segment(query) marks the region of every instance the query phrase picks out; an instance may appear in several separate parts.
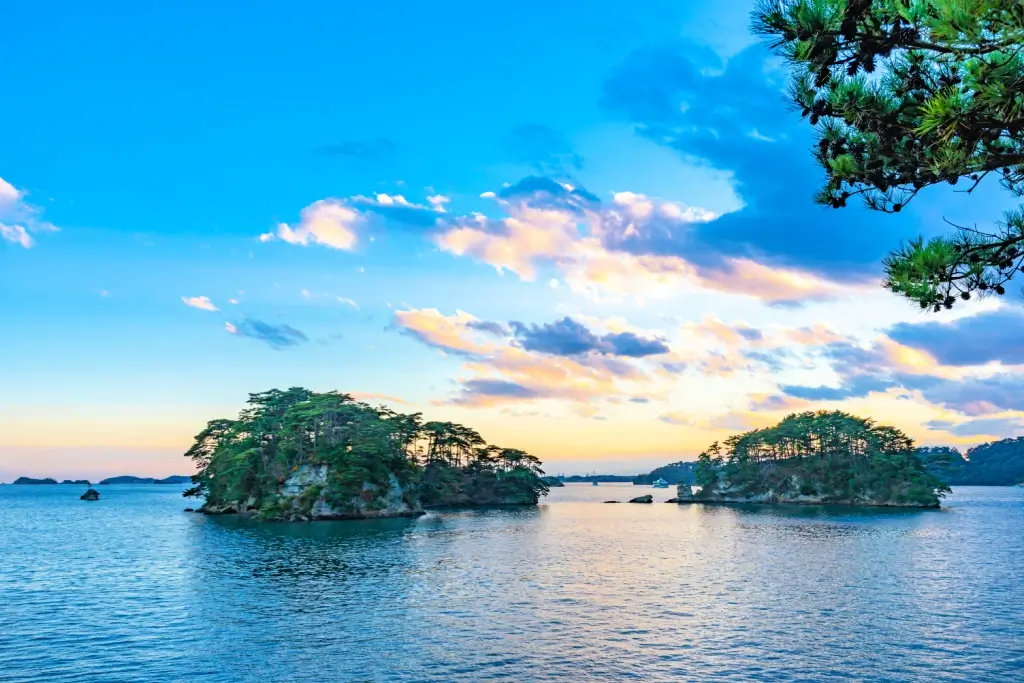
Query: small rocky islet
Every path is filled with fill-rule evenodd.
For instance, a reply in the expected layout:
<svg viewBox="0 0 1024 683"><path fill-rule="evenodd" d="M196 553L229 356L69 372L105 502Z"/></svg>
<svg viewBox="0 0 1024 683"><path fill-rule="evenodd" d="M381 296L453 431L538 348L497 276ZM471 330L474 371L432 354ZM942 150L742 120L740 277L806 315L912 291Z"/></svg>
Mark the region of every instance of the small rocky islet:
<svg viewBox="0 0 1024 683"><path fill-rule="evenodd" d="M419 516L429 507L462 506L535 505L548 490L538 459L521 450L488 445L475 430L450 422L423 422L420 414L409 415L355 401L350 395L337 392L315 393L302 387L251 394L247 408L235 419L212 420L198 435L186 455L197 465L192 487L184 495L204 498L205 502L196 512L207 514L240 514L266 520L297 521Z"/></svg>

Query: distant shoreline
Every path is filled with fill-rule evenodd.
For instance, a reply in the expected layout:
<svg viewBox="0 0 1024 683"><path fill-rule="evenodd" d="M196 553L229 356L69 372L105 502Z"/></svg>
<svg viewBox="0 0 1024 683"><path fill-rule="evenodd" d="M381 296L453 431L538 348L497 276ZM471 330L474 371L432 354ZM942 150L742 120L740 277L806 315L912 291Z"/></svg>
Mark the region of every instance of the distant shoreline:
<svg viewBox="0 0 1024 683"><path fill-rule="evenodd" d="M136 484L177 485L191 483L191 475L173 475L163 478L141 477L126 475L105 478L95 484L98 485L127 484ZM58 481L53 478L33 478L24 476L18 478L8 485L67 485L90 486L94 483L84 479L73 480L69 479Z"/></svg>

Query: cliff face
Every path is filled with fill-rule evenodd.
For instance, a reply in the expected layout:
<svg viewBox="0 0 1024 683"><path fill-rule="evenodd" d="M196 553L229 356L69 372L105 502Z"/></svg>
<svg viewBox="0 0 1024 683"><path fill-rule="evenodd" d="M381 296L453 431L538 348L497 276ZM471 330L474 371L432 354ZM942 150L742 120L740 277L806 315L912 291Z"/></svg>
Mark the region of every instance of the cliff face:
<svg viewBox="0 0 1024 683"><path fill-rule="evenodd" d="M413 517L423 513L417 497L409 487L404 487L394 473L389 473L385 484L378 484L368 481L363 482L355 492L332 486L331 467L325 464L301 466L281 483L274 494L263 500L250 497L244 501L231 501L202 507L199 511L209 514L228 514L235 513L255 515L267 519L303 521L307 520L362 519L392 517Z"/></svg>
<svg viewBox="0 0 1024 683"><path fill-rule="evenodd" d="M260 499L252 495L244 500L210 502L199 510L206 514L238 514L256 516L262 519L297 521L413 517L423 514L423 507L467 506L536 505L541 491L533 474L516 471L510 472L470 471L438 464L428 466L419 478L402 480L392 471L380 483L364 481L357 485L340 485L335 472L326 464L301 465L277 486L273 493Z"/></svg>
<svg viewBox="0 0 1024 683"><path fill-rule="evenodd" d="M677 503L703 502L715 503L780 504L845 505L893 507L936 508L940 506L940 499L933 489L924 487L910 481L895 482L885 486L873 486L836 488L829 486L827 480L809 473L802 473L779 477L765 477L755 482L735 483L720 474L718 481L697 491L683 491L683 484L679 488Z"/></svg>

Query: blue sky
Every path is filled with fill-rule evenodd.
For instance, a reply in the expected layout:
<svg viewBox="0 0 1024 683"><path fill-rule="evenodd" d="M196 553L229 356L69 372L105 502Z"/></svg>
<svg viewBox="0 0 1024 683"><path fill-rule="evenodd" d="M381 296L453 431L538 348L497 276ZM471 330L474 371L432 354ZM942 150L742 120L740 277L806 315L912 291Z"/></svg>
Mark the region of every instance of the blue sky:
<svg viewBox="0 0 1024 683"><path fill-rule="evenodd" d="M0 305L5 351L0 361L0 480L20 474L168 473L188 469L180 456L207 419L234 414L250 392L293 385L339 390L478 427L490 441L531 449L555 471L638 471L666 461L693 457L711 440L777 419L792 409L841 407L893 421L925 442L969 444L1019 431L1018 363L995 346L960 355L954 350L997 316L1005 330L1021 329L1019 305L982 302L964 311L924 318L878 288L879 259L902 238L943 230L942 218L981 224L996 217L1004 201L994 187L973 198L936 190L898 217L817 208L809 200L821 176L808 155L812 134L782 101L786 73L746 31L750 2L545 3L530 1L491 7L465 3L199 3L27 3L6 12L0 38L7 106L0 108Z"/></svg>

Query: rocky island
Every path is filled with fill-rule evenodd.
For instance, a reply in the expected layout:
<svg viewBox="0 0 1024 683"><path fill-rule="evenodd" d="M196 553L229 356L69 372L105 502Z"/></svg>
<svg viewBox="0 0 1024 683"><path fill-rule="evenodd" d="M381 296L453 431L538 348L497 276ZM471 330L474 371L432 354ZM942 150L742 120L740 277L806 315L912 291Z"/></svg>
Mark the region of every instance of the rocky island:
<svg viewBox="0 0 1024 683"><path fill-rule="evenodd" d="M721 446L717 442L699 456L694 472L696 483L701 487L695 494L686 483L678 486L676 502L832 504L935 508L950 488L928 471L918 456L912 439L899 430L838 411L819 411L790 415L773 427L755 430L728 438Z"/></svg>
<svg viewBox="0 0 1024 683"><path fill-rule="evenodd" d="M248 405L236 419L211 420L186 454L198 468L185 495L206 498L199 511L208 514L244 514L268 520L310 520L416 516L429 506L535 505L548 489L538 459L520 450L489 446L475 430L450 422L423 422L420 414L403 414L355 401L350 395L336 392L317 393L301 388L250 394Z"/></svg>

